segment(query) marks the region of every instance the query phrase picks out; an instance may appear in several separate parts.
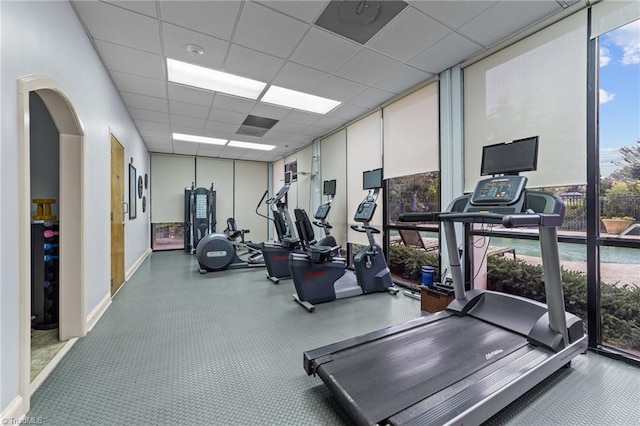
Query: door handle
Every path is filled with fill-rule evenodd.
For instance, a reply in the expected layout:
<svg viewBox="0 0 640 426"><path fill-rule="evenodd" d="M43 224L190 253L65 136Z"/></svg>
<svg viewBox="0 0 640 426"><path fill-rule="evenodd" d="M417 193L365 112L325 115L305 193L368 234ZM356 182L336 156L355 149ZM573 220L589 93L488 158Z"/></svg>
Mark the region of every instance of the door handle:
<svg viewBox="0 0 640 426"><path fill-rule="evenodd" d="M123 202L123 206L127 207L125 208L127 209L123 209L123 214L127 214L129 211L129 204L127 202Z"/></svg>

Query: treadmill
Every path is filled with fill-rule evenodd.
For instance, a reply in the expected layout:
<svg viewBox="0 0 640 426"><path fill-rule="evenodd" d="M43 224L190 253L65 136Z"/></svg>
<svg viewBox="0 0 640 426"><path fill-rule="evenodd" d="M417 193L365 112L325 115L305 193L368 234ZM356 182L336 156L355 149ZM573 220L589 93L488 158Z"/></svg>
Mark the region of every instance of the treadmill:
<svg viewBox="0 0 640 426"><path fill-rule="evenodd" d="M444 311L306 352L302 355L307 375L318 375L357 425L417 425L480 424L495 414L586 350L587 341L582 320L575 315L565 312L556 228L563 223L565 206L561 199L550 193L526 190L527 177L517 175L518 170L534 170L537 159L537 137L484 148L482 174L506 174L480 180L473 193L456 198L443 213L408 213L400 217L405 221L441 221L445 234L455 294L455 298ZM492 291L465 290L455 232L455 223L502 225L506 228L538 227L544 274L546 304L521 297ZM523 152L534 157L529 165L522 164ZM497 155L500 161L491 164Z"/></svg>

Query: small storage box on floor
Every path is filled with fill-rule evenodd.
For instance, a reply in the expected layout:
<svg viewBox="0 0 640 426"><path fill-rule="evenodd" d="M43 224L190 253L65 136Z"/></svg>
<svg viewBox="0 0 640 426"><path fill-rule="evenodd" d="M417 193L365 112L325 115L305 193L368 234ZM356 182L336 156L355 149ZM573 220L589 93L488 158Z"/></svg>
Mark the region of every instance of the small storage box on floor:
<svg viewBox="0 0 640 426"><path fill-rule="evenodd" d="M427 287L423 286L421 289L421 310L431 313L435 313L444 310L449 303L454 299L454 294L446 294L449 292L438 290L432 287Z"/></svg>

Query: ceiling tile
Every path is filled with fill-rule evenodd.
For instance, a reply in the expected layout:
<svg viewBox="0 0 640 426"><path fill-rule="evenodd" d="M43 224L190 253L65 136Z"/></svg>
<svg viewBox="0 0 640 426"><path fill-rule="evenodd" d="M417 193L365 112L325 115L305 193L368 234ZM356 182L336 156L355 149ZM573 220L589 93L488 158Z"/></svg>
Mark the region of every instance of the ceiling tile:
<svg viewBox="0 0 640 426"><path fill-rule="evenodd" d="M224 146L213 145L209 144L199 144L197 155L200 156L214 157L218 157L223 150L224 150Z"/></svg>
<svg viewBox="0 0 640 426"><path fill-rule="evenodd" d="M146 140L146 139L158 141L161 140L169 140L168 133L165 131L152 130L144 129L140 129L139 132L142 137Z"/></svg>
<svg viewBox="0 0 640 426"><path fill-rule="evenodd" d="M363 47L356 43L321 29L314 27L307 34L291 56L289 60L330 73L334 72Z"/></svg>
<svg viewBox="0 0 640 426"><path fill-rule="evenodd" d="M184 102L204 106L210 106L214 97L214 93L209 91L197 89L192 87L180 85L181 84L168 83L169 100Z"/></svg>
<svg viewBox="0 0 640 426"><path fill-rule="evenodd" d="M98 51L108 69L151 78L158 80L164 80L165 76L162 57L154 54L98 40L95 41Z"/></svg>
<svg viewBox="0 0 640 426"><path fill-rule="evenodd" d="M168 105L166 99L154 97L131 93L123 92L121 95L125 103L129 107L131 107L161 112L168 112Z"/></svg>
<svg viewBox="0 0 640 426"><path fill-rule="evenodd" d="M162 80L153 79L131 74L111 70L110 73L116 86L119 91L142 94L158 97L167 98L167 93L166 82Z"/></svg>
<svg viewBox="0 0 640 426"><path fill-rule="evenodd" d="M408 7L384 28L377 33L366 45L368 47L400 60L405 61L414 56L429 46L435 43L452 31L414 8Z"/></svg>
<svg viewBox="0 0 640 426"><path fill-rule="evenodd" d="M330 117L334 118L343 119L349 121L358 118L366 113L372 109L368 108L364 108L359 106L347 104L343 104L337 108L330 113ZM320 119L319 123L323 121Z"/></svg>
<svg viewBox="0 0 640 426"><path fill-rule="evenodd" d="M109 0L104 2L106 2L128 10L136 12L152 17L157 18L157 3L153 1L143 1L127 0L119 1Z"/></svg>
<svg viewBox="0 0 640 426"><path fill-rule="evenodd" d="M169 123L162 123L154 122L143 120L133 120L137 128L142 130L143 129L162 131L169 132L170 128Z"/></svg>
<svg viewBox="0 0 640 426"><path fill-rule="evenodd" d="M205 119L208 117L210 108L208 106L196 105L195 104L176 101L170 101L171 113L184 116L201 119Z"/></svg>
<svg viewBox="0 0 640 426"><path fill-rule="evenodd" d="M376 81L399 67L401 63L378 53L365 48L361 50L355 55L336 72L337 75L342 77L368 85L370 85Z"/></svg>
<svg viewBox="0 0 640 426"><path fill-rule="evenodd" d="M274 139L284 141L288 140L288 139L292 134L293 133L279 131L275 129L271 129L265 134L265 138Z"/></svg>
<svg viewBox="0 0 640 426"><path fill-rule="evenodd" d="M313 125L315 126L333 130L338 128L345 124L350 120L347 119L337 118L329 116L324 116Z"/></svg>
<svg viewBox="0 0 640 426"><path fill-rule="evenodd" d="M402 65L402 66L375 83L374 86L394 93L400 93L416 85L433 77L433 75L406 65Z"/></svg>
<svg viewBox="0 0 640 426"><path fill-rule="evenodd" d="M340 77L333 76L328 79L320 86L315 90L314 94L343 102L351 98L366 88L366 85L345 79Z"/></svg>
<svg viewBox="0 0 640 426"><path fill-rule="evenodd" d="M257 103L256 101L253 101L217 93L213 101L213 107L219 109L223 109L236 112L245 113L249 113Z"/></svg>
<svg viewBox="0 0 640 426"><path fill-rule="evenodd" d="M152 144L154 145L149 145L149 151L151 152L158 153L162 153L173 154L173 149L171 145L167 146L162 145L158 145Z"/></svg>
<svg viewBox="0 0 640 426"><path fill-rule="evenodd" d="M198 129L203 129L206 123L206 119L200 119L191 117L172 114L171 118L171 122L172 126L184 126L193 128Z"/></svg>
<svg viewBox="0 0 640 426"><path fill-rule="evenodd" d="M295 48L298 42L310 26L308 25L258 4L245 2L235 33L233 42L254 49L283 58L287 58Z"/></svg>
<svg viewBox="0 0 640 426"><path fill-rule="evenodd" d="M519 31L528 27L553 13L562 10L559 4L554 1L521 0L516 2L502 1L482 13L459 28L458 32L486 47L489 47L501 41Z"/></svg>
<svg viewBox="0 0 640 426"><path fill-rule="evenodd" d="M226 122L234 124L241 124L246 118L247 114L231 111L227 111L222 109L212 108L208 118L214 121Z"/></svg>
<svg viewBox="0 0 640 426"><path fill-rule="evenodd" d="M452 33L414 58L409 61L410 64L425 71L437 74L463 61L484 50L481 46L455 33Z"/></svg>
<svg viewBox="0 0 640 426"><path fill-rule="evenodd" d="M190 142L178 141L173 140L173 149L175 154L186 155L194 155L198 152L198 148L200 144Z"/></svg>
<svg viewBox="0 0 640 426"><path fill-rule="evenodd" d="M323 11L328 1L320 1L316 0L312 1L306 0L289 0L287 1L278 0L274 1L262 1L256 2L265 6L278 11L291 17L299 19L307 23L313 23L316 19Z"/></svg>
<svg viewBox="0 0 640 426"><path fill-rule="evenodd" d="M164 52L166 57L218 70L222 69L225 57L229 46L229 42L167 23L163 23L162 28L163 34ZM202 55L194 54L186 50L189 44L194 44L203 48L204 52Z"/></svg>
<svg viewBox="0 0 640 426"><path fill-rule="evenodd" d="M232 44L224 67L224 71L241 76L254 79L265 82L270 82L275 76L285 63L283 59L240 46L236 44Z"/></svg>
<svg viewBox="0 0 640 426"><path fill-rule="evenodd" d="M473 0L461 1L449 1L451 0L441 1L432 0L428 1L416 1L410 5L423 12L450 28L456 29L464 24L490 7L498 3L496 0L492 1Z"/></svg>
<svg viewBox="0 0 640 426"><path fill-rule="evenodd" d="M284 118L286 119L284 120L296 123L309 125L314 123L318 121L322 116L321 115L294 110Z"/></svg>
<svg viewBox="0 0 640 426"><path fill-rule="evenodd" d="M221 38L229 41L237 18L238 11L242 3L238 1L159 1L162 20L168 22L181 26L188 29Z"/></svg>
<svg viewBox="0 0 640 426"><path fill-rule="evenodd" d="M158 20L153 18L129 11L116 6L101 2L76 1L74 4L93 38L153 53L161 53L159 26Z"/></svg>
<svg viewBox="0 0 640 426"><path fill-rule="evenodd" d="M238 129L240 125L236 124L227 123L208 120L206 123L205 128L212 131L216 132L235 133Z"/></svg>
<svg viewBox="0 0 640 426"><path fill-rule="evenodd" d="M165 123L169 123L169 114L161 112L151 111L142 109L134 108L129 107L128 109L131 116L134 120L142 120L154 122Z"/></svg>
<svg viewBox="0 0 640 426"><path fill-rule="evenodd" d="M395 95L394 93L372 87L369 87L362 92L350 99L349 100L349 104L355 105L360 107L364 107L368 109L372 109L376 108L386 101L390 99Z"/></svg>
<svg viewBox="0 0 640 426"><path fill-rule="evenodd" d="M307 125L284 121L280 121L274 125L272 129L279 132L290 133L303 133L308 127Z"/></svg>
<svg viewBox="0 0 640 426"><path fill-rule="evenodd" d="M307 67L290 62L285 65L273 81L274 84L290 89L301 91L307 93L311 93L325 81L330 77L330 74Z"/></svg>
<svg viewBox="0 0 640 426"><path fill-rule="evenodd" d="M284 117L288 115L291 109L263 103L259 101L252 110L251 113L253 115L279 120L283 119Z"/></svg>

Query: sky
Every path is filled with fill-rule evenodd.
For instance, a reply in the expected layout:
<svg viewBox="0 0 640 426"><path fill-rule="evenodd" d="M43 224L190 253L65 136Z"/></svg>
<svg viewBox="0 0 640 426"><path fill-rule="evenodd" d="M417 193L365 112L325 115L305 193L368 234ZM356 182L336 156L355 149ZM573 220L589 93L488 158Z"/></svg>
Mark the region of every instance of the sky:
<svg viewBox="0 0 640 426"><path fill-rule="evenodd" d="M600 116L600 154L601 176L607 176L618 167L611 162L621 160L619 149L624 146L635 146L637 141L640 137L640 19L603 35L600 39L600 76L599 80Z"/></svg>

